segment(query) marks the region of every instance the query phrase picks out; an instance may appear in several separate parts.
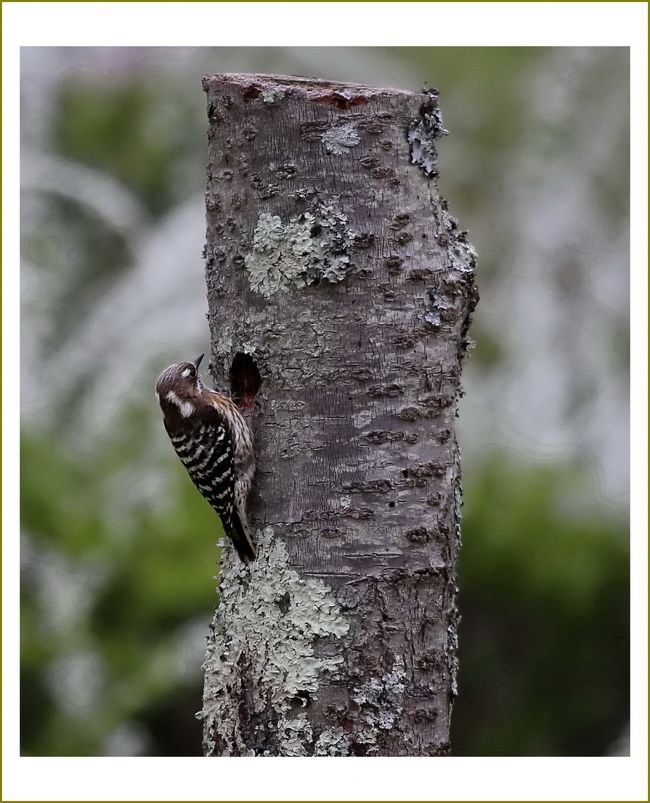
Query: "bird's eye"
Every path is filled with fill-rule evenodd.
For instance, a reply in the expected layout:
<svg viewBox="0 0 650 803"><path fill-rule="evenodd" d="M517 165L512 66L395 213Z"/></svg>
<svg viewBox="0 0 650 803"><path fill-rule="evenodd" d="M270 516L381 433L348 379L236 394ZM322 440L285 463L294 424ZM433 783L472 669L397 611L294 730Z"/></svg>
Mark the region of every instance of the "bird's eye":
<svg viewBox="0 0 650 803"><path fill-rule="evenodd" d="M182 371L181 376L185 378L195 378L196 376L196 370L194 366L190 365Z"/></svg>

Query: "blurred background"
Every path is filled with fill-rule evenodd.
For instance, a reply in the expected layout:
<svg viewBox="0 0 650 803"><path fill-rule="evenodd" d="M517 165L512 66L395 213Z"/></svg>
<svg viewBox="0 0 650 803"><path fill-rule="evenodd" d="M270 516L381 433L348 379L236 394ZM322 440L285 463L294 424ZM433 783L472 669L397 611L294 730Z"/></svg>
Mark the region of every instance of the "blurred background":
<svg viewBox="0 0 650 803"><path fill-rule="evenodd" d="M464 456L465 501L461 566L460 694L453 712L452 745L456 755L600 755L628 753L629 685L629 446L628 223L629 57L624 48L461 48L333 49L79 48L22 48L22 267L21 271L22 751L24 755L200 755L201 662L215 595L218 554L214 515L187 479L164 435L151 386L162 366L208 349L203 263L206 118L202 74L229 71L299 74L419 90L424 82L439 88L448 137L439 143L442 192L479 253L480 302L471 333L477 345L465 367L459 434Z"/></svg>

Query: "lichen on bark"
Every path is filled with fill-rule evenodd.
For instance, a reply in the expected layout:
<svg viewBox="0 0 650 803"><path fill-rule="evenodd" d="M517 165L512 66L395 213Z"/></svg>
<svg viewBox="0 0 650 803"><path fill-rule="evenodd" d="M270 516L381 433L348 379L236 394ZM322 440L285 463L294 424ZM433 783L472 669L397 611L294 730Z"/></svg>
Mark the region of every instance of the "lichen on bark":
<svg viewBox="0 0 650 803"><path fill-rule="evenodd" d="M349 627L329 589L321 581L301 577L290 566L284 542L276 536L273 529L268 527L256 534L258 555L251 567L244 567L235 555L229 554L223 565L220 587L220 601L212 624L211 641L205 664L206 681L202 717L205 721L205 754L229 755L235 753L254 755L269 753L272 746L243 733L240 711L230 703L233 696L245 700L251 718L263 717L273 724L275 754L283 755L306 755L314 749L313 731L302 710L309 697L318 691L320 678L326 673L334 677L343 659L338 656L315 656L314 642L327 637L339 638L347 633ZM330 737L321 733L319 737L321 746Z"/></svg>
<svg viewBox="0 0 650 803"><path fill-rule="evenodd" d="M205 78L209 117L206 268L211 339L211 366L218 387L226 387L237 356L250 355L260 379L246 412L255 430L258 469L249 506L261 555L249 570L237 567L226 547L219 609L215 616L205 668L204 739L210 755L436 755L448 753L451 709L456 690L457 607L455 566L460 542L460 460L454 430L468 330L477 297L474 275L476 255L437 191L435 140L443 131L435 95L287 77L234 75Z"/></svg>
<svg viewBox="0 0 650 803"><path fill-rule="evenodd" d="M300 288L305 286L308 267L313 253L313 247L310 230L315 222L313 216L308 214L293 218L284 225L279 217L264 213L259 218L254 232L252 252L245 257L251 288L267 298L279 291L287 291L292 288Z"/></svg>
<svg viewBox="0 0 650 803"><path fill-rule="evenodd" d="M356 234L347 228L348 218L331 204L316 204L307 211L292 217L284 224L279 216L262 213L258 219L253 235L252 250L244 257L251 289L267 298L277 293L301 288L318 282L323 279L332 282L343 281L351 265L350 250Z"/></svg>
<svg viewBox="0 0 650 803"><path fill-rule="evenodd" d="M359 134L354 124L350 123L342 123L344 124L332 126L320 136L327 152L336 155L344 154L349 149L359 144L360 140Z"/></svg>
<svg viewBox="0 0 650 803"><path fill-rule="evenodd" d="M411 161L420 166L426 176L435 175L437 171L438 157L435 142L438 138L447 135L448 131L444 128L440 111L437 101L438 94L436 90L430 90L424 89L425 99L420 107L418 116L412 119L408 128L407 139L410 145Z"/></svg>

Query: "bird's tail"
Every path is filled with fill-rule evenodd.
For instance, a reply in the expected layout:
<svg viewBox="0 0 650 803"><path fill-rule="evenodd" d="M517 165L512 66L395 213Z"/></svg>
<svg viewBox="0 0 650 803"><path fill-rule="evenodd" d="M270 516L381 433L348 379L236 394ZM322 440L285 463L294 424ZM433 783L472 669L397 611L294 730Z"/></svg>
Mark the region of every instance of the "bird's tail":
<svg viewBox="0 0 650 803"><path fill-rule="evenodd" d="M235 510L232 517L231 526L229 529L228 534L231 539L240 559L247 565L254 561L256 554L256 550L251 538L247 524L240 517L239 513Z"/></svg>

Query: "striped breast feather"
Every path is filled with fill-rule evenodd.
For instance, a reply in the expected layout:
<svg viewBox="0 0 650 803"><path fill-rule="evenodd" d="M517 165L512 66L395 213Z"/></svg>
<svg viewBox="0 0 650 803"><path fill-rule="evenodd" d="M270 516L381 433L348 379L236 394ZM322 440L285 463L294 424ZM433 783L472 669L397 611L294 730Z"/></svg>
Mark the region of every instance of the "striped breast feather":
<svg viewBox="0 0 650 803"><path fill-rule="evenodd" d="M229 524L232 515L234 488L232 443L227 428L222 422L212 424L203 424L193 431L172 438L172 443L180 459L194 483L201 493L217 512L225 519L225 524Z"/></svg>

